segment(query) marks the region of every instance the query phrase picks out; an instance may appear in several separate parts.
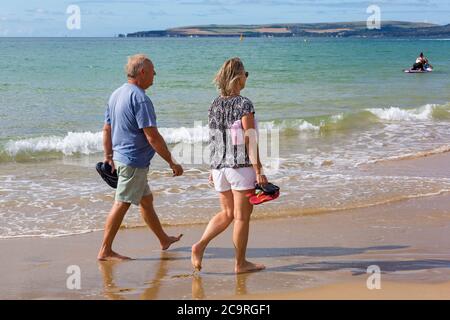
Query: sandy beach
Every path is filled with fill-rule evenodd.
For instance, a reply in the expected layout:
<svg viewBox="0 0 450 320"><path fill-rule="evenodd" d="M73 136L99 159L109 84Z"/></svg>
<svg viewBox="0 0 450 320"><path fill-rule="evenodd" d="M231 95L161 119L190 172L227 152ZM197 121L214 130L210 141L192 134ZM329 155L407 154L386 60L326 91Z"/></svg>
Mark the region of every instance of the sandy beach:
<svg viewBox="0 0 450 320"><path fill-rule="evenodd" d="M238 275L232 274L234 251L231 241L231 228L212 242L206 253L202 272L194 276L190 264L190 247L201 235L205 225L172 227L167 230L172 234L184 233L183 240L166 252L161 252L152 233L144 228L120 230L114 249L137 260L126 262L97 262L95 258L102 236L101 232L66 237L9 239L0 241L0 250L3 256L0 273L1 299L450 299L450 193L407 199L377 206L319 214L296 216L294 211L291 218L256 220L252 222L248 254L250 260L266 264L267 270L258 273ZM378 170L387 174L394 172L404 175L450 177L450 154L446 153L441 155L376 164L366 170ZM81 271L81 290L67 289L67 268L73 265L79 266ZM381 289L367 290L367 267L377 265L381 271Z"/></svg>

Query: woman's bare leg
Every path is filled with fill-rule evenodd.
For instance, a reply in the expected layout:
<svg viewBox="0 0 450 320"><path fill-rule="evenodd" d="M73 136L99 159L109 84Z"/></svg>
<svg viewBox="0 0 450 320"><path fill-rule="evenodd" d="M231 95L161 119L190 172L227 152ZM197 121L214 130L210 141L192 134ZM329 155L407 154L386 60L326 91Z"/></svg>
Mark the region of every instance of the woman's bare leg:
<svg viewBox="0 0 450 320"><path fill-rule="evenodd" d="M191 261L193 266L196 270L200 271L202 266L201 265L204 252L206 248L210 241L221 233L230 225L233 220L233 195L232 190L220 193L220 199L222 211L217 214L211 219L202 236L200 240L192 246L192 250Z"/></svg>
<svg viewBox="0 0 450 320"><path fill-rule="evenodd" d="M236 254L235 273L241 273L259 271L265 268L265 266L261 264L255 264L246 260L246 252L249 234L250 217L253 210L253 205L249 201L246 195L254 190L237 191L233 189L234 207L234 225L233 238Z"/></svg>

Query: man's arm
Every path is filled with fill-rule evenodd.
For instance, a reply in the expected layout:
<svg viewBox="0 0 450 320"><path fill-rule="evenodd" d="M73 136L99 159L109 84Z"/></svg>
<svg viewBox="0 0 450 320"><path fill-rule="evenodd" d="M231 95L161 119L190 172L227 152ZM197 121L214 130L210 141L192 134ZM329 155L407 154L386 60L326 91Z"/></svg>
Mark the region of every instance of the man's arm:
<svg viewBox="0 0 450 320"><path fill-rule="evenodd" d="M104 158L104 162L109 164L111 166L113 171L115 170L113 159L112 138L111 133L111 125L109 124L105 124L103 128L103 140Z"/></svg>
<svg viewBox="0 0 450 320"><path fill-rule="evenodd" d="M157 127L148 127L143 129L146 137L149 143L153 148L169 165L172 170L173 170L174 176L181 176L183 173L183 169L180 165L175 163L169 150L163 138L158 131Z"/></svg>

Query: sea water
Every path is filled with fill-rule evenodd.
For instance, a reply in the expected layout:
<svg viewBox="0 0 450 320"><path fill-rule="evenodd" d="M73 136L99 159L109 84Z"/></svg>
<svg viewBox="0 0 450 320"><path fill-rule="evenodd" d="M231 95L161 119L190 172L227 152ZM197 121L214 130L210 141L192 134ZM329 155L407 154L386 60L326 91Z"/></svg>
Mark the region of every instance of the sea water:
<svg viewBox="0 0 450 320"><path fill-rule="evenodd" d="M153 60L157 74L154 85L147 91L155 106L160 130L172 150L207 150L207 110L217 93L212 81L215 73L227 58L239 56L250 74L245 89L241 94L253 100L260 128L271 133L277 144L276 152L264 158L269 179L281 187L282 197L255 210L255 218L319 212L372 205L409 198L441 193L450 190L450 180L446 178L387 175L374 175L360 168L366 165L418 155L443 153L450 150L450 41L411 39L353 39L313 38L306 42L299 38L260 38L239 40L234 38L152 38L130 39L108 38L0 38L0 238L35 236L60 236L100 230L113 201L114 192L103 182L95 171L95 163L102 160L102 129L106 104L110 94L125 82L124 66L127 56L143 52ZM201 161L184 161L185 175L174 179L166 165L156 156L149 174L150 185L155 195L155 208L165 225L204 223L219 209L217 194L208 183L208 158L200 156ZM422 50L436 70L428 74L405 74L402 70L410 67ZM143 225L137 208L132 208L123 224L130 227Z"/></svg>

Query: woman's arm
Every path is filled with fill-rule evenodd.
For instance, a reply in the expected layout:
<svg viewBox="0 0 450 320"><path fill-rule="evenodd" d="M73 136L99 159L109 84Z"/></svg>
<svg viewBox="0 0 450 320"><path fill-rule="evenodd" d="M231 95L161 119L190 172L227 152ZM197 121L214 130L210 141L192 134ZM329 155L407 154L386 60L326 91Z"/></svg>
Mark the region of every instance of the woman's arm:
<svg viewBox="0 0 450 320"><path fill-rule="evenodd" d="M257 184L264 185L268 183L267 178L264 174L262 165L260 160L258 143L257 134L255 127L255 118L253 113L248 113L250 114L245 115L241 120L245 135L245 141L246 147L248 151L250 161L252 164L254 169L257 176Z"/></svg>

